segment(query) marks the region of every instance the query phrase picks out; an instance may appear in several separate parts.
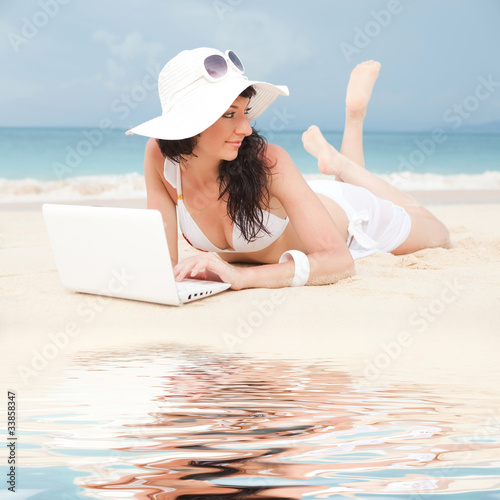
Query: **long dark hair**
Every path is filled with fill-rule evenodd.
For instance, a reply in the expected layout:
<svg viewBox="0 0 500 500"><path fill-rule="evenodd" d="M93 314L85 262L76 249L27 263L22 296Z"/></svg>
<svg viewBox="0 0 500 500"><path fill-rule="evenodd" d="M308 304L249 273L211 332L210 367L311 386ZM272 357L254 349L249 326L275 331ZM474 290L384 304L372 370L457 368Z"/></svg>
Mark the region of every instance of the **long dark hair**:
<svg viewBox="0 0 500 500"><path fill-rule="evenodd" d="M237 158L231 161L221 160L218 180L219 184L219 199L227 195L227 214L240 230L244 238L248 241L254 241L260 231L270 234L264 224L263 218L262 207L268 208L269 198L268 181L271 174L271 167L265 155L267 143L263 137L252 127L252 134L244 138L238 152ZM163 156L177 162L185 160L187 156L192 155L198 140L198 136L179 140L170 140L156 139ZM255 89L250 86L242 92L239 96L251 99L256 93Z"/></svg>

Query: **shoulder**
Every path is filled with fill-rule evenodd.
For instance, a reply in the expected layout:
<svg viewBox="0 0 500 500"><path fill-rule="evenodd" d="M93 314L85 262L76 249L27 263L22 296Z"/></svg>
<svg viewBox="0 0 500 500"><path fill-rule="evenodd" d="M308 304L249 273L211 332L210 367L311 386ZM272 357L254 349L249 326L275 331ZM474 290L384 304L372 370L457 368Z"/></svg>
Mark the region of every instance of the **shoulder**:
<svg viewBox="0 0 500 500"><path fill-rule="evenodd" d="M161 176L163 172L165 159L162 154L160 149L155 138L150 138L146 144L145 153L144 163L145 171L148 172L158 174Z"/></svg>
<svg viewBox="0 0 500 500"><path fill-rule="evenodd" d="M278 173L283 169L290 168L291 165L295 166L290 156L286 150L280 146L271 143L267 143L265 155L274 173Z"/></svg>
<svg viewBox="0 0 500 500"><path fill-rule="evenodd" d="M163 162L164 159L160 149L157 142L155 138L151 138L146 142L145 155L146 159L150 160L151 161L159 161Z"/></svg>
<svg viewBox="0 0 500 500"><path fill-rule="evenodd" d="M266 157L269 163L271 171L270 182L270 186L273 191L277 191L290 188L299 185L306 184L305 180L291 157L285 149L277 145L268 143L266 149Z"/></svg>

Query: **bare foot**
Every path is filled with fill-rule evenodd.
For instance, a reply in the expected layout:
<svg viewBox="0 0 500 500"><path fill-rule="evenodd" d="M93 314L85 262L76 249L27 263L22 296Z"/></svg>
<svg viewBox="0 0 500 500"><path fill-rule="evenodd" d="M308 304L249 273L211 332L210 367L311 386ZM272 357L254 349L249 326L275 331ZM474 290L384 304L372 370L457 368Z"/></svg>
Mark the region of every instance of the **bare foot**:
<svg viewBox="0 0 500 500"><path fill-rule="evenodd" d="M320 171L326 175L333 175L339 178L341 177L341 170L345 163L343 160L344 157L330 144L326 140L317 126L311 125L307 131L302 134L302 139L305 150L318 159L318 166Z"/></svg>
<svg viewBox="0 0 500 500"><path fill-rule="evenodd" d="M366 109L372 93L373 87L378 76L381 65L379 62L371 60L358 64L351 73L350 79L347 87L346 100L346 115L351 118L363 120L366 114Z"/></svg>

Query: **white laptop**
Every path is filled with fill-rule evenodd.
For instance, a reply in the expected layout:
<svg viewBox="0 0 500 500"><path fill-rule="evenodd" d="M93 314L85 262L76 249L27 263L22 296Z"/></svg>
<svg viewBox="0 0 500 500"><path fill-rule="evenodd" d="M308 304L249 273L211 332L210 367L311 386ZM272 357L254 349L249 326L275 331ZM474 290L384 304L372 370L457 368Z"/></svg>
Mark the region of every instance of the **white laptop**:
<svg viewBox="0 0 500 500"><path fill-rule="evenodd" d="M180 283L175 281L161 213L157 210L52 204L43 204L42 210L55 260L63 286L72 291L144 301L170 305L177 305L206 297L228 289L230 284L209 281L186 279Z"/></svg>

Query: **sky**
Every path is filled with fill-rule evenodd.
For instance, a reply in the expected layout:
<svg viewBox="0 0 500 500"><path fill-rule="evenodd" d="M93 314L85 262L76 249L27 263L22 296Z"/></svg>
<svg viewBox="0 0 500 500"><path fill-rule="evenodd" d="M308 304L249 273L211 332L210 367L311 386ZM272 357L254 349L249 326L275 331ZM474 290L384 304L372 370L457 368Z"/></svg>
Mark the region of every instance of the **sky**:
<svg viewBox="0 0 500 500"><path fill-rule="evenodd" d="M500 1L496 0L166 0L0 0L0 127L98 127L111 122L113 127L126 129L159 115L161 111L156 85L158 73L168 60L182 50L203 46L234 50L243 60L248 78L289 86L290 97L281 97L256 121L260 129L302 130L314 123L326 130L343 129L345 91L351 69L361 61L372 59L380 61L382 66L365 122L365 131L425 131L440 127L462 131L500 120Z"/></svg>

